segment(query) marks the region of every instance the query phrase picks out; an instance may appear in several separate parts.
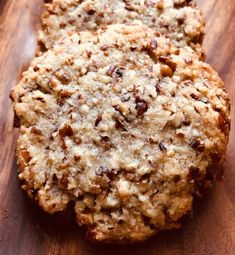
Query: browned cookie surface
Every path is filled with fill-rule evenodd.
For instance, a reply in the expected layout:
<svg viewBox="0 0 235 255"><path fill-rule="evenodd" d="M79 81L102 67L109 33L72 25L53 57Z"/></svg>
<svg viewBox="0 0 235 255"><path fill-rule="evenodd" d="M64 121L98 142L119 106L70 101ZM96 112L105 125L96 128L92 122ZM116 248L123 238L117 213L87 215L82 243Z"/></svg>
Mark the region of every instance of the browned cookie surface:
<svg viewBox="0 0 235 255"><path fill-rule="evenodd" d="M172 40L178 46L183 46L188 45L200 52L201 52L201 45L204 33L204 20L200 11L197 7L195 1L181 0L122 0L86 0L82 1L78 0L55 0L46 5L46 9L42 17L42 29L39 33L39 40L40 50L43 51L51 47L53 43L66 33L70 31L78 31L89 30L94 31L101 27L111 24L121 23L119 24L141 23L161 33Z"/></svg>
<svg viewBox="0 0 235 255"><path fill-rule="evenodd" d="M33 61L30 67L12 93L15 111L21 125L17 149L18 163L20 172L19 176L25 183L22 187L38 201L45 211L52 213L65 209L69 201L74 201L78 224L87 225L89 237L96 240L106 240L136 241L143 240L161 230L179 227L178 220L191 209L194 194L199 193L202 186L209 185L216 167L222 166L228 140L229 128L229 101L222 82L215 71L207 64L200 61L197 55L188 47L177 48L168 40L152 30L142 25L112 25L94 32L71 33L63 37L52 49Z"/></svg>

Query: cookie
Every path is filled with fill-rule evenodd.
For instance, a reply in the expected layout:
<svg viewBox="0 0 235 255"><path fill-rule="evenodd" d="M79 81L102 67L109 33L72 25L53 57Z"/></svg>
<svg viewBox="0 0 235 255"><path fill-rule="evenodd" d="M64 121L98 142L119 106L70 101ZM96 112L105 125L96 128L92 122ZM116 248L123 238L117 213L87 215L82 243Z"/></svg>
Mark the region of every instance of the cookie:
<svg viewBox="0 0 235 255"><path fill-rule="evenodd" d="M23 182L23 188L31 197L35 199L46 212L53 213L64 210L70 201L74 201L78 224L88 226L88 238L99 241L141 241L162 230L178 228L180 219L192 209L193 195L200 195L203 189L209 187L223 163L229 134L229 100L222 81L209 65L199 60L198 55L189 47L178 48L167 39L144 25L111 25L106 28L93 32L70 33L61 38L53 48L34 60L20 82L11 93L15 113L21 124L17 148L19 177Z"/></svg>
<svg viewBox="0 0 235 255"><path fill-rule="evenodd" d="M42 17L42 29L39 33L39 51L45 51L53 46L55 41L59 39L64 34L71 31L76 31L89 30L94 31L101 27L104 27L110 24L125 23L123 24L138 23L142 23L151 28L161 33L172 40L178 46L188 45L197 50L202 55L201 45L204 34L204 20L200 11L197 7L195 1L181 0L125 0L86 0L82 1L78 0L55 0L50 3L45 5L46 9Z"/></svg>

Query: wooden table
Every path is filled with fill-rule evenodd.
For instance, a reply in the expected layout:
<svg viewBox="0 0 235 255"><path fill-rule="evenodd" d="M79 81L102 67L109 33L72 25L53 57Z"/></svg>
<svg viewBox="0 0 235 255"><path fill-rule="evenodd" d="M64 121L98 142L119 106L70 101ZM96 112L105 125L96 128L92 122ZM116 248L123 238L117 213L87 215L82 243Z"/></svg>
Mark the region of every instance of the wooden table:
<svg viewBox="0 0 235 255"><path fill-rule="evenodd" d="M14 86L20 77L21 71L25 69L33 55L35 46L35 32L39 22L39 18L42 8L42 0L0 0L0 254L9 255L67 254L88 255L166 255L192 254L199 255L235 255L235 119L235 109L232 107L232 129L225 167L226 175L224 180L216 185L203 200L196 201L194 208L194 215L193 219L186 220L184 227L179 230L161 234L142 244L125 246L109 245L95 245L84 240L84 231L78 227L72 219L74 213L51 216L44 213L25 196L21 189L18 181L15 160L15 140L18 132L13 129L13 116L10 101L8 97L10 88ZM201 0L200 4L207 18L207 33L205 43L207 54L207 61L219 72L225 83L233 105L235 104L235 55L235 0Z"/></svg>

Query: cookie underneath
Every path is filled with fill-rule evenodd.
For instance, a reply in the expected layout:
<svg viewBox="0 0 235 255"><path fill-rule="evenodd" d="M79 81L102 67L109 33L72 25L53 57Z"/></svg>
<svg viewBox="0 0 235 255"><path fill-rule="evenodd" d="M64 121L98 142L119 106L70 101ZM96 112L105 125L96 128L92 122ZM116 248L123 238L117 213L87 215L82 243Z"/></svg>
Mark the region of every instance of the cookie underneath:
<svg viewBox="0 0 235 255"><path fill-rule="evenodd" d="M155 0L151 1L147 0L127 0L123 1L117 0L86 0L82 1L78 0L55 0L50 3L45 5L45 10L42 16L42 29L39 33L39 51L45 51L53 46L58 39L65 34L72 31L81 31L85 30L96 31L98 28L117 23L123 24L139 23L141 22L147 26L161 33L172 40L176 46L182 46L189 45L199 53L197 54L203 54L201 46L204 35L204 19L201 12L196 5L196 1L180 0Z"/></svg>
<svg viewBox="0 0 235 255"><path fill-rule="evenodd" d="M20 122L20 133L17 145L17 153L19 172L19 177L23 182L23 188L46 212L53 213L64 210L70 201L74 201L78 224L88 226L88 238L99 241L141 241L160 231L179 227L179 220L192 209L193 195L200 195L202 190L210 186L224 160L229 133L229 100L223 84L215 71L207 64L199 60L197 55L188 47L177 48L167 39L143 25L128 26L124 25L113 25L92 33L86 32L67 34L54 47L42 56L34 60L20 82L14 89L11 95L16 115Z"/></svg>

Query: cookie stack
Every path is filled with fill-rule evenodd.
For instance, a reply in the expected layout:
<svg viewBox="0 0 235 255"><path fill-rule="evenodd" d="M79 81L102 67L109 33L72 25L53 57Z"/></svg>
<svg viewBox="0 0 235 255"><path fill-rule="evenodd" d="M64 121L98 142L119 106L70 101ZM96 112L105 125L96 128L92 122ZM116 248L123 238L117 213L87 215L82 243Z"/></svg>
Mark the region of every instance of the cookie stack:
<svg viewBox="0 0 235 255"><path fill-rule="evenodd" d="M19 176L23 183L23 188L48 214L65 210L69 202L73 202L78 224L88 226L87 236L91 239L99 241L141 241L162 230L178 228L180 219L191 210L194 195L201 196L204 190L212 185L224 161L229 134L230 124L229 112L230 104L224 85L216 72L203 61L204 55L201 45L204 33L204 20L194 1L186 0L54 0L46 4L42 19L42 29L39 33L37 55L19 83L12 91L11 96L16 116L20 123L20 133L17 145Z"/></svg>

